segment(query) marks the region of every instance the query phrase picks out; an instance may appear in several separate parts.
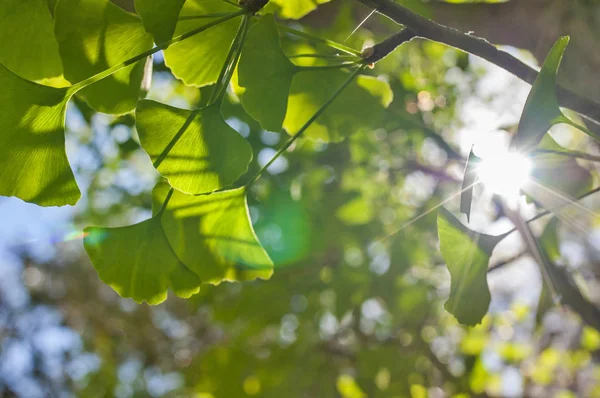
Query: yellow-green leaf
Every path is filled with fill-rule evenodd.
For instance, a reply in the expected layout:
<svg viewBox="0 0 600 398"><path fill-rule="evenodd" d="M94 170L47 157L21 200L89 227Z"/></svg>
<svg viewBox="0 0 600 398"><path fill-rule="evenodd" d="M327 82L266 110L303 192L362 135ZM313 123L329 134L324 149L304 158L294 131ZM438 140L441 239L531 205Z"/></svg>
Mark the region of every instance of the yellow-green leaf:
<svg viewBox="0 0 600 398"><path fill-rule="evenodd" d="M305 131L305 137L326 142L337 142L354 133L369 130L383 117L385 110L393 98L393 93L388 84L373 77L361 75L357 77L312 125ZM340 70L326 70L324 71L306 71L298 73L294 76L291 87L287 110L283 125L287 132L292 135L299 131L306 122L339 88L348 79L348 74Z"/></svg>
<svg viewBox="0 0 600 398"><path fill-rule="evenodd" d="M298 19L303 17L316 9L319 4L323 4L328 2L331 0L270 0L269 4L264 8L268 11L276 11L281 18L294 19Z"/></svg>
<svg viewBox="0 0 600 398"><path fill-rule="evenodd" d="M54 23L47 4L45 0L1 0L0 5L0 62L10 70L22 77L32 81L58 77L62 74L62 65L58 50L58 45L53 33Z"/></svg>
<svg viewBox="0 0 600 398"><path fill-rule="evenodd" d="M245 172L252 157L252 151L248 142L234 130L226 124L221 115L219 106L215 104L201 109L190 111L173 107L148 100L144 100L139 103L136 113L136 124L142 146L157 166L157 170L168 179L170 184L179 191L194 194L208 193L229 186Z"/></svg>
<svg viewBox="0 0 600 398"><path fill-rule="evenodd" d="M192 196L175 191L167 205L161 219L169 243L180 260L206 283L218 284L223 281L246 281L258 278L269 279L273 270L272 261L259 243L249 218L245 190L240 188L233 190L220 192L207 195ZM155 203L161 203L168 193L170 187L165 183L159 183L154 190Z"/></svg>
<svg viewBox="0 0 600 398"><path fill-rule="evenodd" d="M59 0L55 9L55 31L63 64L65 78L74 84L123 62L152 48L153 43L152 36L145 31L139 18L125 11L107 0ZM144 73L145 62L140 61L125 68L104 79L85 88L78 93L91 107L100 112L115 114L122 114L132 111L136 106Z"/></svg>
<svg viewBox="0 0 600 398"><path fill-rule="evenodd" d="M449 298L445 304L445 309L456 317L461 324L473 326L481 322L487 312L491 298L487 280L487 275L489 259L494 248L501 238L472 232L464 226L449 212L442 208L438 215L438 232L440 244L440 250L451 276L451 290Z"/></svg>
<svg viewBox="0 0 600 398"><path fill-rule="evenodd" d="M289 92L293 77L298 68L290 62L282 50L275 21L272 15L264 15L250 30L241 57L238 71L239 75L239 85L245 89L242 99L242 103L247 112L260 123L263 128L270 131L279 131L282 127L286 111Z"/></svg>
<svg viewBox="0 0 600 398"><path fill-rule="evenodd" d="M65 150L64 123L66 107L69 97L67 90L43 86L21 78L0 64L0 107L2 115L0 119L0 195L18 197L23 200L45 206L59 206L76 203L81 196L67 158Z"/></svg>
<svg viewBox="0 0 600 398"><path fill-rule="evenodd" d="M159 215L134 225L116 228L105 228L91 227L85 229L84 246L101 280L110 286L123 297L130 298L139 303L145 301L149 304L159 304L167 298L167 292L170 288L179 297L188 298L199 291L200 278L184 266L173 252L165 235Z"/></svg>
<svg viewBox="0 0 600 398"><path fill-rule="evenodd" d="M199 87L212 84L216 82L240 23L238 18L234 18L178 43L172 45L164 52L166 65L170 68L173 74L187 85L191 85ZM187 0L180 13L180 17L175 30L175 37L217 20L220 17L208 18L202 16L208 15L238 12L239 8L233 6L222 0Z"/></svg>
<svg viewBox="0 0 600 398"><path fill-rule="evenodd" d="M146 31L153 34L156 43L162 43L166 42L172 38L180 12L186 0L135 0L135 9L141 18Z"/></svg>

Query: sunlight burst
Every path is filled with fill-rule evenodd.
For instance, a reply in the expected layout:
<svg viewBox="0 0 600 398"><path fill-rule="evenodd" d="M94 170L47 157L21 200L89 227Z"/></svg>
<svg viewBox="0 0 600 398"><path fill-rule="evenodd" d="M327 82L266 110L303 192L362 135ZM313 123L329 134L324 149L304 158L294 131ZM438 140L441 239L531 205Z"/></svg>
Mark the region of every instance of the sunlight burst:
<svg viewBox="0 0 600 398"><path fill-rule="evenodd" d="M522 154L514 152L503 152L501 153L486 157L482 160L477 169L479 180L483 183L486 188L496 194L505 198L513 198L518 196L521 188L528 182L532 166L530 159Z"/></svg>

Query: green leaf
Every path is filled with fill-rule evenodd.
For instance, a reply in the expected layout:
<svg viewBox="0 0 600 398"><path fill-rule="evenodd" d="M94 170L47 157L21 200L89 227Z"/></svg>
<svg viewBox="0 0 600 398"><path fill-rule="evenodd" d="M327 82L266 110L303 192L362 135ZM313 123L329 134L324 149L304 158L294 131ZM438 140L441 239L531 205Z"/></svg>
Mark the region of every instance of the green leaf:
<svg viewBox="0 0 600 398"><path fill-rule="evenodd" d="M599 136L591 132L584 127L575 123L563 114L559 107L556 91L556 78L563 55L570 40L567 35L557 40L547 57L529 94L520 120L518 130L511 143L512 148L522 151L528 151L537 145L552 126L559 123L565 123L577 128L594 138L600 140Z"/></svg>
<svg viewBox="0 0 600 398"><path fill-rule="evenodd" d="M264 15L250 30L241 57L238 71L239 75L239 85L246 89L241 99L245 110L265 129L271 131L280 131L285 117L289 92L293 77L299 68L290 62L282 50L275 21L272 15Z"/></svg>
<svg viewBox="0 0 600 398"><path fill-rule="evenodd" d="M477 166L480 159L474 154L473 149L471 149L464 172L463 183L462 182L461 192L460 211L467 216L467 221L470 222L470 217L473 194L474 188L477 178Z"/></svg>
<svg viewBox="0 0 600 398"><path fill-rule="evenodd" d="M172 38L180 12L186 0L135 0L135 8L140 17L147 32L153 34L156 43L162 43L166 42Z"/></svg>
<svg viewBox="0 0 600 398"><path fill-rule="evenodd" d="M45 0L1 0L0 5L0 63L18 75L29 80L41 80L47 78L59 77L62 73L62 65L58 50L58 45L53 33L54 23L47 4Z"/></svg>
<svg viewBox="0 0 600 398"><path fill-rule="evenodd" d="M184 266L173 252L165 235L159 215L134 225L116 228L105 228L91 227L85 229L84 246L91 260L101 279L123 297L134 299L138 303L145 301L149 304L159 304L167 298L167 291L170 289L180 297L187 298L199 292L200 278Z"/></svg>
<svg viewBox="0 0 600 398"><path fill-rule="evenodd" d="M299 19L316 9L319 4L323 4L328 2L331 0L292 0L294 1L286 0L270 0L269 4L264 9L268 11L277 11L278 15L287 19Z"/></svg>
<svg viewBox="0 0 600 398"><path fill-rule="evenodd" d="M476 233L463 226L451 213L442 208L438 215L438 232L440 244L440 250L451 276L451 289L450 296L445 305L445 309L456 317L461 324L473 326L481 322L487 312L491 298L487 280L488 263L493 249L502 238Z"/></svg>
<svg viewBox="0 0 600 398"><path fill-rule="evenodd" d="M72 83L77 83L151 49L153 44L152 36L145 31L138 17L125 11L107 0L59 0L55 10L55 31L63 63L65 78ZM122 114L132 111L136 106L144 73L145 62L137 62L90 86L83 89L79 93L91 107L100 112L115 114Z"/></svg>
<svg viewBox="0 0 600 398"><path fill-rule="evenodd" d="M164 51L166 65L170 68L173 74L187 85L202 87L216 82L237 31L239 21L234 18L178 43L172 45ZM239 12L239 9L222 0L187 0L182 8L175 32L176 36L180 35L219 19L218 17L212 18L200 17L204 15Z"/></svg>
<svg viewBox="0 0 600 398"><path fill-rule="evenodd" d="M273 263L258 241L249 217L244 187L233 190L220 192L209 195L192 196L175 191L170 199L161 219L168 241L179 259L190 269L200 277L203 283L217 284L223 281L246 281L258 278L267 279L272 275ZM165 183L159 183L154 190L155 203L161 203L168 193L170 187Z"/></svg>
<svg viewBox="0 0 600 398"><path fill-rule="evenodd" d="M136 111L136 124L141 144L157 167L158 171L169 180L170 185L182 192L195 194L208 193L230 185L238 179L247 169L252 157L252 151L248 142L224 122L217 104L192 111L180 109L148 100L141 100Z"/></svg>
<svg viewBox="0 0 600 398"><path fill-rule="evenodd" d="M383 117L385 110L393 98L393 93L388 84L373 77L361 75L357 77L329 107L305 132L305 137L326 142L338 142L353 133L370 130ZM306 122L330 97L348 78L348 74L340 70L327 70L325 71L307 71L296 74L292 82L286 115L283 126L290 135L296 134Z"/></svg>
<svg viewBox="0 0 600 398"><path fill-rule="evenodd" d="M2 114L0 121L0 195L18 197L23 200L45 206L59 206L76 203L81 196L67 158L65 150L64 123L66 108L69 97L67 90L43 86L21 78L0 64L0 107Z"/></svg>

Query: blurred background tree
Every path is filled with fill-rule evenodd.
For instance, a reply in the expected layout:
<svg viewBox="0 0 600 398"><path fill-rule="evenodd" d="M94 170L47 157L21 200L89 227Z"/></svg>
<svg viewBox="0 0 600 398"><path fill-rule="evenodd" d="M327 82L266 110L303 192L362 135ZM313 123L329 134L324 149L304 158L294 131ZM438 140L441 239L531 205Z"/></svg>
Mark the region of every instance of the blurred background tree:
<svg viewBox="0 0 600 398"><path fill-rule="evenodd" d="M390 84L395 98L379 128L354 134L338 144L300 140L272 165L250 192L250 212L257 234L276 265L272 280L204 286L188 301L172 297L157 307L142 306L121 297L101 282L82 249L81 230L86 225L125 225L150 217L151 191L158 176L146 154L140 149L132 115L116 117L96 113L79 99L69 107L67 117L67 151L80 185L87 188L85 198L73 209L41 209L13 198L0 198L0 213L4 222L0 235L0 390L4 396L32 397L63 396L96 397L342 397L600 397L600 334L566 308L553 306L544 292L538 268L516 235L506 240L494 255L489 278L493 302L482 324L471 328L461 326L442 308L450 289L450 278L438 250L436 212L428 211L442 202L456 212L464 163L473 143L480 153L492 151L507 140L518 121L530 86L481 59L435 42L414 39L377 64L373 73ZM600 2L593 0L515 0L489 3L404 0L400 3L434 20L486 38L530 64L539 64L560 34L574 37L562 69L562 82L582 95L599 102L600 82L595 73L600 67ZM334 0L330 2L296 1L297 8L279 0L275 6L281 17L300 17L291 25L358 49L379 42L398 29L396 24L354 1ZM585 295L597 302L600 253L598 199L590 196L582 206L569 206L559 222L559 257L572 273ZM249 140L256 155L250 170L264 166L287 137L262 129L244 110L232 88L222 109L228 123ZM159 52L153 59L154 69L148 98L189 109L207 100L210 90L188 87L173 77ZM500 234L512 226L494 201L475 200L471 223L480 231ZM597 155L600 149L584 135L568 126L553 127L551 136L563 146ZM317 44L290 40L282 42L288 54L316 51ZM597 163L582 160L578 165L589 171L598 183ZM134 12L131 1L118 1L117 5ZM532 226L542 231L547 218Z"/></svg>

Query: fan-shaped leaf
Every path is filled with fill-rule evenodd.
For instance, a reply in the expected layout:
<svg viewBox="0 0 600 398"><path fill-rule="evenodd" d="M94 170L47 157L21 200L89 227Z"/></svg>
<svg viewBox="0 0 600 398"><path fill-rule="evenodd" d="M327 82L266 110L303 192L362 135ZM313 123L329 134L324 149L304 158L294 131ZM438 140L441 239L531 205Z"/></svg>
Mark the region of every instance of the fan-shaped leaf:
<svg viewBox="0 0 600 398"><path fill-rule="evenodd" d="M273 264L259 242L252 227L247 208L245 190L241 188L233 190L198 196L188 195L175 191L170 199L161 219L168 241L176 254L186 266L199 276L203 282L217 284L223 281L245 281L257 278L269 279L273 270ZM157 185L154 192L155 203L161 203L170 190L168 184L162 183Z"/></svg>
<svg viewBox="0 0 600 398"><path fill-rule="evenodd" d="M55 31L63 63L65 78L72 83L76 83L121 63L152 48L152 36L145 31L138 17L125 11L107 0L59 0L55 10ZM144 62L139 62L129 66L98 82L78 92L96 111L114 114L120 114L132 111L136 106L144 73Z"/></svg>
<svg viewBox="0 0 600 398"><path fill-rule="evenodd" d="M474 325L479 324L487 312L491 298L487 281L487 274L489 259L495 246L503 238L476 233L463 226L451 213L442 208L438 215L438 232L440 244L440 250L451 276L451 289L450 296L445 305L445 309L456 317L461 324Z"/></svg>
<svg viewBox="0 0 600 398"><path fill-rule="evenodd" d="M245 89L242 99L242 103L247 112L267 130L274 131L279 131L282 127L287 107L287 102L290 88L294 75L299 68L291 63L282 50L275 21L272 15L265 15L249 31L239 64L239 85Z"/></svg>
<svg viewBox="0 0 600 398"><path fill-rule="evenodd" d="M84 245L101 279L123 297L131 298L138 302L146 301L150 304L159 304L167 298L167 292L169 288L180 297L187 298L199 291L200 278L184 266L173 252L168 242L161 224L160 215L137 224L129 226L116 228L101 228L93 227L85 229Z"/></svg>
<svg viewBox="0 0 600 398"><path fill-rule="evenodd" d="M141 18L146 31L153 34L156 43L162 43L172 39L180 12L186 0L135 0L135 9Z"/></svg>
<svg viewBox="0 0 600 398"><path fill-rule="evenodd" d="M373 77L367 76L358 76L315 122L306 130L305 136L315 140L338 142L353 133L371 129L383 116L385 109L392 102L393 94L388 84ZM287 132L292 135L299 131L306 122L330 97L348 78L348 74L339 70L327 70L325 71L307 71L296 74L292 82L284 126Z"/></svg>
<svg viewBox="0 0 600 398"><path fill-rule="evenodd" d="M66 106L69 96L66 89L59 89L40 85L21 78L0 64L0 108L2 112L0 119L0 195L19 197L23 200L45 206L58 206L77 203L80 193L67 159L65 150L64 123Z"/></svg>
<svg viewBox="0 0 600 398"><path fill-rule="evenodd" d="M165 52L165 62L175 76L183 81L186 85L203 86L215 83L223 66L229 49L236 34L239 23L238 19L234 18L178 43L171 45ZM219 17L209 18L203 17L207 15L216 15L235 12L239 9L221 0L187 0L181 11L179 20L176 26L175 35L180 35L219 19Z"/></svg>
<svg viewBox="0 0 600 398"><path fill-rule="evenodd" d="M58 49L58 45L53 33L54 23L47 4L45 0L1 0L0 5L0 62L13 72L22 77L33 81L60 76L62 72L62 67Z"/></svg>
<svg viewBox="0 0 600 398"><path fill-rule="evenodd" d="M245 172L252 157L252 150L247 141L234 130L226 124L221 115L218 104L192 111L184 110L144 99L139 103L136 115L136 122L141 144L156 165L159 172L168 179L170 184L179 191L195 194L211 192L230 185Z"/></svg>

